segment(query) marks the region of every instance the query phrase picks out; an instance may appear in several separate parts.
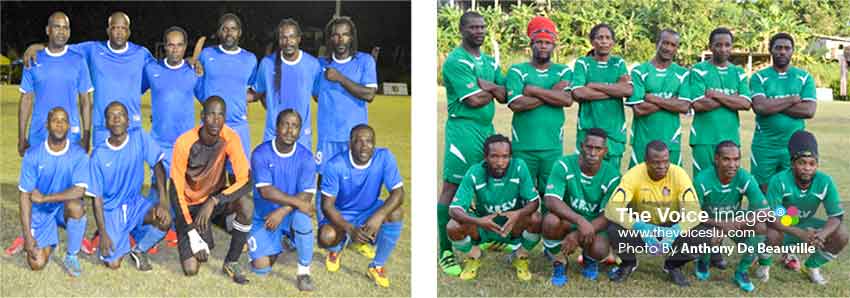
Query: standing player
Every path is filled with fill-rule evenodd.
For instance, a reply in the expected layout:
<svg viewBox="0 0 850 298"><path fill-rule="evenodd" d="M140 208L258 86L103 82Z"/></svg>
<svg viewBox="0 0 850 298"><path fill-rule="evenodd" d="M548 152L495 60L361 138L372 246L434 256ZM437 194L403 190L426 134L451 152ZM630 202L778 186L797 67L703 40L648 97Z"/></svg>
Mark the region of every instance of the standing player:
<svg viewBox="0 0 850 298"><path fill-rule="evenodd" d="M299 114L292 109L285 109L276 116L276 137L259 145L252 154L252 171L254 187L254 214L251 232L247 241L253 271L259 275L265 275L269 273L282 250L281 243L283 235L294 241L298 257L298 262L296 279L298 289L302 291L314 291L315 287L310 276L310 265L313 254L313 234L311 217L314 211L313 197L316 191L315 166L309 147L297 142L302 124Z"/></svg>
<svg viewBox="0 0 850 298"><path fill-rule="evenodd" d="M633 87L626 68L626 64L622 57L611 55L611 50L615 43L615 35L613 29L608 25L603 23L593 27L590 32L590 40L593 47L589 54L576 60L574 70L572 85L574 99L580 103L576 139L576 148L580 148L580 143L588 129L595 127L605 130L609 137L608 150L605 160L610 162L619 170L622 157L625 149L626 135L626 127L623 103L623 98L631 96L633 92Z"/></svg>
<svg viewBox="0 0 850 298"><path fill-rule="evenodd" d="M688 75L688 70L672 61L677 53L679 42L679 33L670 29L665 29L660 32L656 47L656 54L651 60L631 70L631 75L633 86L633 95L626 100L626 105L632 107L634 114L634 120L631 131L632 154L629 165L629 169L642 162L645 154L643 150L651 140L660 139L670 148L670 160L678 166L683 166L680 154L681 148L680 114L690 111L690 102L678 98L680 89Z"/></svg>
<svg viewBox="0 0 850 298"><path fill-rule="evenodd" d="M698 63L691 68L685 88L679 98L690 100L695 113L690 133L689 140L692 149L693 163L693 175L697 176L700 171L710 166L715 146L723 140L731 140L736 144L740 145L739 119L738 111L750 109L750 93L746 78L746 72L741 68L729 62L734 40L732 34L728 29L721 27L713 30L709 37L709 46L712 53L711 60Z"/></svg>
<svg viewBox="0 0 850 298"><path fill-rule="evenodd" d="M563 157L554 164L545 190L545 202L548 212L543 218L543 241L546 253L553 256L553 273L551 281L554 286L563 286L568 280L566 273L567 258L576 248L581 247L583 251L584 268L581 273L589 279L596 280L598 272L598 261L608 256L607 221L602 212L620 178L618 169L603 159L607 151L607 135L603 130L596 128L589 129L580 148L580 153Z"/></svg>
<svg viewBox="0 0 850 298"><path fill-rule="evenodd" d="M147 133L139 129L128 131L128 116L126 107L116 100L107 106L105 120L111 136L102 144L95 144L90 163L92 185L88 193L95 198L93 205L97 226L100 236L99 256L106 266L112 269L118 269L124 256L129 253L139 271L148 271L152 269L146 251L158 243L164 236L171 224L171 217L167 209L155 201L145 199L141 193L145 173L143 165L147 163L157 176L156 189L163 194L165 190L165 173L162 162L164 157L162 151ZM131 251L130 234L139 241Z"/></svg>
<svg viewBox="0 0 850 298"><path fill-rule="evenodd" d="M319 221L319 245L329 250L325 263L328 271L335 272L340 269L340 254L345 245L352 241L356 243L374 243L376 247L375 255L367 270L367 275L381 287L389 287L389 280L385 272L384 266L401 234L403 213L401 208L404 197L403 184L394 155L387 148L375 148L375 134L373 129L365 124L360 124L351 129L349 148L326 162L322 182L322 207L325 217ZM390 195L384 200L379 199L382 184Z"/></svg>
<svg viewBox="0 0 850 298"><path fill-rule="evenodd" d="M567 65L552 63L550 59L557 37L556 25L550 20L538 15L528 23L527 32L530 39L533 56L530 62L513 65L508 72L506 79L507 101L508 107L513 111L512 128L513 136L512 141L513 157L525 160L536 189L541 190L548 178L554 162L563 155L563 128L565 120L564 109L572 104L572 98L569 92L569 82L572 76L572 72Z"/></svg>
<svg viewBox="0 0 850 298"><path fill-rule="evenodd" d="M302 120L302 130L299 134L298 143L304 145L309 150L312 146L312 139L310 99L314 91L315 83L322 73L319 61L311 55L299 49L302 33L300 25L294 19L288 18L281 21L277 26L278 42L273 54L267 56L260 62L254 87L258 97L266 110L266 121L263 138L264 142L274 139L276 135L276 119L280 112L286 109L292 109L297 112Z"/></svg>
<svg viewBox="0 0 850 298"><path fill-rule="evenodd" d="M460 278L464 280L476 279L482 253L477 244L491 241L509 244L514 251L512 257L518 280L531 281L532 275L528 267L528 254L540 240L541 218L538 208L540 196L534 186L534 180L530 175L524 161L511 157L511 143L506 137L497 134L486 138L484 145L484 161L471 166L464 177L452 202L450 214L452 218L446 228L454 248L465 254L466 258Z"/></svg>
<svg viewBox="0 0 850 298"><path fill-rule="evenodd" d="M226 116L226 105L223 99L217 96L212 96L204 101L202 115L202 124L182 134L175 143L171 171L171 184L169 191L171 205L177 215L175 222L178 239L178 248L181 265L186 276L196 275L200 267L199 262L206 262L209 252L214 246L211 221L220 217L235 213L230 245L223 263L223 272L239 285L249 282L242 272L238 261L250 230L253 214L253 201L246 195L250 190L249 165L244 153L240 138L234 130L224 124ZM225 166L228 162L232 167L236 180L228 185L225 176Z"/></svg>
<svg viewBox="0 0 850 298"><path fill-rule="evenodd" d="M238 46L242 33L242 23L237 15L230 13L226 13L219 18L217 35L220 41L218 46L204 48L198 59L204 70L204 75L197 87L195 93L196 97L202 101L215 95L222 98L227 106L226 125L237 133L243 147L243 154L247 156L251 151L250 131L248 123L248 114L247 103L253 100L253 92L249 89L254 83L258 58L251 52Z"/></svg>
<svg viewBox="0 0 850 298"><path fill-rule="evenodd" d="M58 226L65 228L67 237L66 253L63 265L69 274L76 277L81 274L80 264L77 257L85 230L87 221L81 199L89 182L88 159L85 150L67 138L70 123L68 113L61 107L55 107L48 112L46 125L48 133L45 141L29 148L23 157L19 186L20 194L20 216L27 262L32 270L42 270L46 265L52 251L58 243Z"/></svg>
<svg viewBox="0 0 850 298"><path fill-rule="evenodd" d="M495 132L492 122L495 111L494 99L505 104L506 90L499 84L503 84L502 74L498 64L494 58L480 50L487 32L483 16L470 10L461 16L459 26L463 42L448 55L442 67L442 75L446 89L448 112L445 128L443 170L443 187L437 203L439 242L439 263L444 273L454 276L460 275L462 270L455 260L451 244L446 233L446 226L449 221L449 206L461 182L469 167L480 162L483 158L484 140Z"/></svg>
<svg viewBox="0 0 850 298"><path fill-rule="evenodd" d="M768 203L752 175L740 166L740 160L741 154L738 145L729 140L718 143L715 149L713 166L700 172L694 179L694 184L701 207L709 216L706 224L715 228L716 233L711 241L713 245L719 245L725 237L723 236L729 232L748 230L756 231L757 235L749 237L741 237L731 238L737 243L746 243L747 247L755 250L757 246L765 240L766 228L765 223L756 221L754 217L742 216L746 212L754 212L767 211ZM755 288L749 278L748 271L757 254L753 253L744 253L732 279L741 290L752 292ZM695 268L695 275L700 280L708 280L709 276L710 254L702 254L697 260ZM747 197L747 209L742 208L743 196Z"/></svg>
<svg viewBox="0 0 850 298"><path fill-rule="evenodd" d="M815 247L815 251L804 263L805 270L812 282L823 285L828 282L819 271L821 267L835 258L846 246L850 237L845 224L842 223L844 212L840 205L840 198L835 184L829 175L818 170L819 162L818 146L814 136L805 130L799 130L791 136L788 145L791 161L791 168L775 174L769 182L767 195L772 210L781 208L785 210L798 209L799 222L795 224L788 218L778 219L771 223L771 228L767 242L774 246L795 244L804 242ZM767 265L757 268L755 276L766 282L769 278L770 260ZM814 217L821 204L825 208L827 220Z"/></svg>

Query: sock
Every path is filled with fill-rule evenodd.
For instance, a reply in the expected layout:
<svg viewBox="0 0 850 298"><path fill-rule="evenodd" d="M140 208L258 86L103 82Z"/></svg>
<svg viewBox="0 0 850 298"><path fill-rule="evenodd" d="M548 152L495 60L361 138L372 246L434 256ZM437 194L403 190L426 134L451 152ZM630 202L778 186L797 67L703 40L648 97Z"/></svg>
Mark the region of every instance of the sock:
<svg viewBox="0 0 850 298"><path fill-rule="evenodd" d="M250 266L252 272L259 276L263 276L267 275L271 272L272 268L271 266L266 267L262 268L255 268L252 266Z"/></svg>
<svg viewBox="0 0 850 298"><path fill-rule="evenodd" d="M536 233L532 233L527 231L523 231L522 236L522 247L527 251L531 251L537 244L540 240L541 239L540 234Z"/></svg>
<svg viewBox="0 0 850 298"><path fill-rule="evenodd" d="M583 253L582 256L584 260L585 265L589 265L591 264L598 263L598 260L595 259L586 254Z"/></svg>
<svg viewBox="0 0 850 298"><path fill-rule="evenodd" d="M446 227L449 221L449 206L438 203L437 208L437 212L438 218L437 218L439 242L439 249L438 254L442 255L442 252L446 251L450 251L452 247L452 243L449 239L446 231Z"/></svg>
<svg viewBox="0 0 850 298"><path fill-rule="evenodd" d="M400 236L402 228L402 221L396 221L394 222L387 222L382 225L378 232L376 239L376 254L372 262L369 266L371 267L384 266L395 246Z"/></svg>
<svg viewBox="0 0 850 298"><path fill-rule="evenodd" d="M305 266L298 264L297 267L297 275L310 275L310 269L309 265Z"/></svg>
<svg viewBox="0 0 850 298"><path fill-rule="evenodd" d="M225 263L234 262L238 261L241 255L243 247L246 242L251 226L250 224L246 225L240 223L234 220L233 223L233 229L231 232L231 239L227 254L224 261Z"/></svg>
<svg viewBox="0 0 850 298"><path fill-rule="evenodd" d="M451 240L453 248L465 254L467 254L471 251L473 244L472 246L471 238L470 236L466 236L466 237L460 240L456 241L452 241Z"/></svg>
<svg viewBox="0 0 850 298"><path fill-rule="evenodd" d="M67 255L76 255L79 251L81 247L86 227L87 221L87 216L83 216L78 219L72 218L68 218L66 225L67 243Z"/></svg>
<svg viewBox="0 0 850 298"><path fill-rule="evenodd" d="M163 239L166 233L165 231L162 231L152 225L148 224L149 225L144 225L140 228L145 231L144 232L137 242L135 250L141 252L145 252L155 245L161 240Z"/></svg>
<svg viewBox="0 0 850 298"><path fill-rule="evenodd" d="M302 266L309 266L313 256L313 249L314 241L311 218L307 215L297 210L291 215L295 217L293 218L294 242L298 259L299 268Z"/></svg>
<svg viewBox="0 0 850 298"><path fill-rule="evenodd" d="M678 260L666 259L664 263L664 268L667 269L674 269L679 268L686 264L689 261L682 260Z"/></svg>
<svg viewBox="0 0 850 298"><path fill-rule="evenodd" d="M699 255L697 259L699 262L703 262L705 264L709 264L711 258L711 254L701 254L703 255Z"/></svg>
<svg viewBox="0 0 850 298"><path fill-rule="evenodd" d="M760 253L758 262L760 266L771 266L773 262L772 256L768 254L761 254Z"/></svg>
<svg viewBox="0 0 850 298"><path fill-rule="evenodd" d="M757 256L753 253L744 253L737 267L736 272L742 273L746 273L748 272L750 267L751 267L752 262L756 257Z"/></svg>
<svg viewBox="0 0 850 298"><path fill-rule="evenodd" d="M806 259L805 266L808 268L818 268L822 266L827 263L834 258L834 255L826 251L818 249Z"/></svg>
<svg viewBox="0 0 850 298"><path fill-rule="evenodd" d="M561 252L561 240L545 239L543 239L543 245L546 251L548 251L550 254L555 255Z"/></svg>

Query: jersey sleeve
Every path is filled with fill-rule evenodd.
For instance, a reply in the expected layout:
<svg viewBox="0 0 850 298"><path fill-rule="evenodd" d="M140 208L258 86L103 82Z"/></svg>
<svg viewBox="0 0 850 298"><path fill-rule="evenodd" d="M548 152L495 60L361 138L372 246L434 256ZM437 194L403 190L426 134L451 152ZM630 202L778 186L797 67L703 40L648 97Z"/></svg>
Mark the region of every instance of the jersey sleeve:
<svg viewBox="0 0 850 298"><path fill-rule="evenodd" d="M768 202L764 195L759 187L759 185L754 176L748 174L747 181L745 184L744 194L746 195L748 203L748 209L752 211L758 210L765 209L769 208Z"/></svg>
<svg viewBox="0 0 850 298"><path fill-rule="evenodd" d="M620 210L627 208L634 195L634 188L638 181L632 181L639 179L635 176L634 167L633 170L626 173L622 178L617 188L613 192L604 210L606 218L612 222L618 224L627 229L631 229L635 221L627 212Z"/></svg>
<svg viewBox="0 0 850 298"><path fill-rule="evenodd" d="M575 177L569 175L569 170L566 164L563 160L559 160L554 163L547 181L545 192L545 196L552 196L557 198L563 201L566 201L564 197L565 196L566 188L567 181Z"/></svg>
<svg viewBox="0 0 850 298"><path fill-rule="evenodd" d="M301 170L298 183L299 187L298 186L299 192L305 192L315 194L316 190L316 164L314 160L308 157L301 160Z"/></svg>
<svg viewBox="0 0 850 298"><path fill-rule="evenodd" d="M640 103L644 101L646 91L645 87L644 78L646 74L642 73L640 67L635 67L631 72L631 79L633 87L633 91L631 96L625 100L625 105L635 105Z"/></svg>
<svg viewBox="0 0 850 298"><path fill-rule="evenodd" d="M384 186L388 191L394 190L403 186L403 181L398 169L396 160L393 154L388 150L386 152L386 157L384 161L382 172L382 178Z"/></svg>
<svg viewBox="0 0 850 298"><path fill-rule="evenodd" d="M247 87L252 89L255 83L258 78L258 66L259 66L256 59L253 54L251 54L249 59L251 66L251 74L248 79L247 83Z"/></svg>
<svg viewBox="0 0 850 298"><path fill-rule="evenodd" d="M149 72L151 67L153 67L154 66L150 64L152 63L147 63L143 69L142 74L142 82L141 86L140 93L143 94L149 89L150 89L150 81L148 77Z"/></svg>
<svg viewBox="0 0 850 298"><path fill-rule="evenodd" d="M841 208L839 194L837 188L832 179L828 179L826 188L825 189L825 195L823 198L823 204L826 211L827 216L831 217L843 215L845 211Z"/></svg>
<svg viewBox="0 0 850 298"><path fill-rule="evenodd" d="M143 155L150 168L153 169L160 161L164 159L164 153L158 144L152 138L148 133L141 131L140 135L142 139L143 151L144 149Z"/></svg>
<svg viewBox="0 0 850 298"><path fill-rule="evenodd" d="M560 75L561 76L560 81L565 81L570 83L571 84L564 88L564 91L568 91L572 89L573 71L569 66L565 65L564 64L564 68L562 71Z"/></svg>
<svg viewBox="0 0 850 298"><path fill-rule="evenodd" d="M450 205L450 208L460 208L466 212L470 211L471 204L473 199L475 195L476 180L474 176L471 171L466 173L460 184Z"/></svg>
<svg viewBox="0 0 850 298"><path fill-rule="evenodd" d="M257 76L252 87L256 93L266 93L267 91L266 72L272 70L268 65L267 60L263 59L259 65L257 69Z"/></svg>
<svg viewBox="0 0 850 298"><path fill-rule="evenodd" d="M254 186L257 188L273 185L273 176L271 171L269 168L269 163L266 159L266 156L261 150L262 147L258 147L251 155L251 173L253 177Z"/></svg>
<svg viewBox="0 0 850 298"><path fill-rule="evenodd" d="M743 97L747 99L748 101L752 101L751 98L751 90L750 90L746 74L743 70L744 69L736 68L738 71L738 82L737 91L738 95Z"/></svg>
<svg viewBox="0 0 850 298"><path fill-rule="evenodd" d="M186 186L186 173L188 165L190 151L193 141L195 140L188 138L185 134L176 140L173 148L170 173L170 177L173 183L177 197L177 200L181 211L181 215L187 224L193 224L193 219L188 208L188 202L184 190Z"/></svg>
<svg viewBox="0 0 850 298"><path fill-rule="evenodd" d="M340 177L341 171L335 163L330 163L325 166L322 174L321 185L321 193L326 196L333 197L337 197L339 191Z"/></svg>
<svg viewBox="0 0 850 298"><path fill-rule="evenodd" d="M783 206L784 192L784 186L779 176L780 175L774 175L769 181L768 185L767 194L767 199L770 209L775 209L778 207Z"/></svg>
<svg viewBox="0 0 850 298"><path fill-rule="evenodd" d="M461 101L470 96L483 91L483 90L479 88L476 77L473 70L473 66L471 62L462 62L462 60L456 59L450 59L444 64L443 75L444 84L454 89L459 96L456 100ZM450 98L449 100L455 100Z"/></svg>
<svg viewBox="0 0 850 298"><path fill-rule="evenodd" d="M221 192L225 197L236 193L249 184L250 180L249 172L250 166L239 137L231 128L227 130L222 130L228 135L225 150L229 161L236 179L237 180Z"/></svg>
<svg viewBox="0 0 850 298"><path fill-rule="evenodd" d="M38 176L37 162L34 157L35 153L29 153L35 151L31 151L24 156L21 167L21 173L19 179L19 183L18 187L21 192L28 193L32 192L36 188Z"/></svg>
<svg viewBox="0 0 850 298"><path fill-rule="evenodd" d="M35 84L32 72L36 69L33 65L28 68L24 68L22 73L21 82L19 87L19 91L23 94L30 93L34 91Z"/></svg>
<svg viewBox="0 0 850 298"><path fill-rule="evenodd" d="M621 178L617 171L616 170L609 172L611 175L605 178L605 182L606 184L602 186L603 195L602 200L599 207L602 211L606 207L612 196L614 192L614 188L619 184Z"/></svg>
<svg viewBox="0 0 850 298"><path fill-rule="evenodd" d="M702 99L704 96L706 87L705 84L704 75L708 72L694 68L693 67L686 84L682 87L686 90L684 99L688 99L692 102Z"/></svg>
<svg viewBox="0 0 850 298"><path fill-rule="evenodd" d="M86 93L94 91L94 88L91 81L90 71L89 70L88 65L85 60L80 60L78 67L77 86L77 92L83 94L81 93Z"/></svg>
<svg viewBox="0 0 850 298"><path fill-rule="evenodd" d="M104 180L102 171L99 164L96 152L95 152L89 162L89 174L90 184L86 191L86 194L93 197L103 197L103 186Z"/></svg>
<svg viewBox="0 0 850 298"><path fill-rule="evenodd" d="M519 169L520 183L519 194L520 198L527 203L532 202L539 199L539 194L535 187L535 184L534 180L530 174L528 167L523 163L519 163Z"/></svg>
<svg viewBox="0 0 850 298"><path fill-rule="evenodd" d="M702 211L692 181L685 171L677 167L675 171L671 171L673 175L677 175L674 180L677 184L675 186L680 195L679 208L683 210L687 214L696 214ZM696 226L700 223L696 216L684 216L678 224L679 224L682 231L687 231ZM672 174L669 171L668 174Z"/></svg>
<svg viewBox="0 0 850 298"><path fill-rule="evenodd" d="M312 88L311 92L312 96L317 97L319 93L319 85L320 83L324 73L323 68L320 63L317 62L316 67L314 71L314 78L312 84Z"/></svg>
<svg viewBox="0 0 850 298"><path fill-rule="evenodd" d="M806 80L803 85L801 91L800 96L801 100L816 101L816 89L814 79L811 74L806 73Z"/></svg>
<svg viewBox="0 0 850 298"><path fill-rule="evenodd" d="M507 104L511 104L510 103L523 95L524 84L522 71L516 66L512 66L509 70L505 80L505 86L507 93Z"/></svg>
<svg viewBox="0 0 850 298"><path fill-rule="evenodd" d="M577 59L574 64L573 71L573 76L571 84L573 90L583 87L587 84L587 74L588 66L585 61L581 59Z"/></svg>
<svg viewBox="0 0 850 298"><path fill-rule="evenodd" d="M362 63L361 76L359 80L360 85L371 88L378 88L377 76L376 65L374 58L370 55L363 54L365 55L361 55Z"/></svg>
<svg viewBox="0 0 850 298"><path fill-rule="evenodd" d="M83 188L88 189L91 182L90 172L89 157L84 154L80 154L80 156L76 159L73 170L72 178L72 182L74 186L82 187Z"/></svg>
<svg viewBox="0 0 850 298"><path fill-rule="evenodd" d="M750 78L750 85L751 97L762 96L766 96L764 87L763 82L767 78L763 78L760 72L755 72Z"/></svg>

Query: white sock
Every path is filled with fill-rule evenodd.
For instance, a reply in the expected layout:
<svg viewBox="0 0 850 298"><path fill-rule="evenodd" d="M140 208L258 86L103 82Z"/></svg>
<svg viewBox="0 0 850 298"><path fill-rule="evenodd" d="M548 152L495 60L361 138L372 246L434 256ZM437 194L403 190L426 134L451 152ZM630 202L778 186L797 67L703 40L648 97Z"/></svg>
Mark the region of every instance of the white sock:
<svg viewBox="0 0 850 298"><path fill-rule="evenodd" d="M297 275L310 275L310 267L308 266L303 266L299 264L297 266Z"/></svg>

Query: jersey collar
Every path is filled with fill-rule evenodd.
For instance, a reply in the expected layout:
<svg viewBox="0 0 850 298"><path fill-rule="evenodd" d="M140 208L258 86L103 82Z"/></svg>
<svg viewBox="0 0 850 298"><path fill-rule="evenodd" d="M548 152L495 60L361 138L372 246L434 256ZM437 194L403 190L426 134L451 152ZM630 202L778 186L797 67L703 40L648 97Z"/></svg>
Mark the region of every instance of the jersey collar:
<svg viewBox="0 0 850 298"><path fill-rule="evenodd" d="M361 166L358 165L354 162L352 154L350 150L348 152L349 160L351 164L355 169L362 170L366 169L370 166L373 159L373 158L370 158L368 162L365 165ZM373 156L374 158L374 153L373 152Z"/></svg>
<svg viewBox="0 0 850 298"><path fill-rule="evenodd" d="M129 132L124 142L121 145L117 146L113 146L113 145L109 143L109 138L108 136L105 140L105 142L108 148L114 151L118 151L122 149L129 143L130 136Z"/></svg>
<svg viewBox="0 0 850 298"><path fill-rule="evenodd" d="M57 152L52 151L49 146L48 141L49 140L45 140L44 145L47 152L49 154L53 156L61 156L63 155L69 150L70 146L70 140L66 138L66 140L64 148Z"/></svg>
<svg viewBox="0 0 850 298"><path fill-rule="evenodd" d="M222 45L219 45L219 49L226 54L231 55L235 55L240 53L242 49L240 48L242 47L237 47L237 49L232 51L224 49Z"/></svg>
<svg viewBox="0 0 850 298"><path fill-rule="evenodd" d="M172 66L167 62L167 58L163 58L163 62L165 66L169 69L174 70L179 69L185 64L185 60L181 60L181 62L176 66Z"/></svg>
<svg viewBox="0 0 850 298"><path fill-rule="evenodd" d="M350 62L353 57L355 53L354 53L348 57L342 60L337 59L335 55L335 54L332 53L332 57L333 61L334 61L339 64L344 64Z"/></svg>
<svg viewBox="0 0 850 298"><path fill-rule="evenodd" d="M280 55L280 58L282 61L284 63L291 66L291 65L295 65L299 63L300 62L303 55L303 51L299 50L298 53L296 60L291 62L287 60L282 56L284 55Z"/></svg>
<svg viewBox="0 0 850 298"><path fill-rule="evenodd" d="M130 46L129 45L129 40L123 49L118 50L114 49L111 47L111 43L107 40L106 42L108 49L112 52L116 54L120 54L124 53L128 51Z"/></svg>
<svg viewBox="0 0 850 298"><path fill-rule="evenodd" d="M298 145L293 143L293 147L290 152L285 153L281 153L276 146L276 142L274 138L271 141L273 149L277 156L284 158L290 157L293 156L296 150Z"/></svg>
<svg viewBox="0 0 850 298"><path fill-rule="evenodd" d="M61 51L57 53L53 53L49 51L49 48L45 47L44 50L47 55L53 57L60 57L64 55L67 51L68 47L66 44Z"/></svg>

